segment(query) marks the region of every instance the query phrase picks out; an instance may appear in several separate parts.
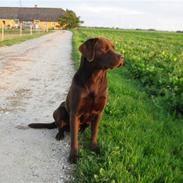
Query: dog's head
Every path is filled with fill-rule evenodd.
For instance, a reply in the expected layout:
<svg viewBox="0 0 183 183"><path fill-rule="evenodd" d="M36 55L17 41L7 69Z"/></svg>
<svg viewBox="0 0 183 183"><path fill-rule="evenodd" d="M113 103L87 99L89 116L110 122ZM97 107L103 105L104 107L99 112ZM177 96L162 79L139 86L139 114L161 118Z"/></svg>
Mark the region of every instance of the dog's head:
<svg viewBox="0 0 183 183"><path fill-rule="evenodd" d="M124 57L115 51L115 49L113 43L109 40L108 39L99 37L100 38L93 38L86 41L79 47L79 49L83 57L85 57L87 61L95 66L96 68L101 69L114 69L112 68L120 67L124 62Z"/></svg>

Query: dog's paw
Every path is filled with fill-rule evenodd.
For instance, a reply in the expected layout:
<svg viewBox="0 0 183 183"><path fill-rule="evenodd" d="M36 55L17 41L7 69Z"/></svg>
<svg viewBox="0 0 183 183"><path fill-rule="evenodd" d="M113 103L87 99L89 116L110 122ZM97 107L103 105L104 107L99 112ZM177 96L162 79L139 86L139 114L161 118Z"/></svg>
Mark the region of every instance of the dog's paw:
<svg viewBox="0 0 183 183"><path fill-rule="evenodd" d="M101 150L100 152L100 148L98 144L94 145L91 145L91 150L97 154L100 154Z"/></svg>
<svg viewBox="0 0 183 183"><path fill-rule="evenodd" d="M74 154L73 156L71 153L68 159L68 161L72 164L76 164L79 159L79 155Z"/></svg>
<svg viewBox="0 0 183 183"><path fill-rule="evenodd" d="M63 133L57 133L56 138L55 136L56 140L58 140L59 141L64 139L64 137L65 137Z"/></svg>

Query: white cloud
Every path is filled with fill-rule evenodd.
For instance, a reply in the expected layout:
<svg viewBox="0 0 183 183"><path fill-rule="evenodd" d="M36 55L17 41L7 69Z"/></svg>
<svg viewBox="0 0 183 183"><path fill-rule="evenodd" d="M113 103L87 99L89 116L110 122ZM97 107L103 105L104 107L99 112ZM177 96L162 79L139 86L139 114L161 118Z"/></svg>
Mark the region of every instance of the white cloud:
<svg viewBox="0 0 183 183"><path fill-rule="evenodd" d="M85 4L83 5L82 5L77 8L74 9L77 10L80 14L81 12L87 14L98 13L102 14L101 13L105 15L106 14L111 14L111 16L112 16L114 12L118 12L118 14L125 15L132 15L143 14L143 12L142 11L138 11L125 8L121 7L109 6L101 6L97 7L93 6L89 6Z"/></svg>
<svg viewBox="0 0 183 183"><path fill-rule="evenodd" d="M111 27L132 28L154 28L160 30L183 30L183 2L176 1L172 1L154 0L129 1L130 2L124 1L118 1L114 0L113 3L111 1L107 1L102 4L101 1L97 4L87 3L81 3L79 7L75 6L73 7L76 12L81 16L81 19L85 21L84 25L89 26L107 26Z"/></svg>

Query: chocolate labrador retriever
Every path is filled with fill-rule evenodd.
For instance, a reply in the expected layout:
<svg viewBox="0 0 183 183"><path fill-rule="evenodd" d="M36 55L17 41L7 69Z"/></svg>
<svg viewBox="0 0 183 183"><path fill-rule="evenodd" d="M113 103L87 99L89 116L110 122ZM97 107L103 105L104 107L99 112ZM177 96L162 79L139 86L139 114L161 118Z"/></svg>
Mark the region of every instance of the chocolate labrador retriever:
<svg viewBox="0 0 183 183"><path fill-rule="evenodd" d="M75 74L73 78L72 83L65 101L54 111L53 115L55 122L48 124L42 124L38 123L28 124L32 128L46 128L50 129L58 127L59 131L55 138L59 140L64 138L64 131L70 131L71 135L71 149L69 158L71 163L76 163L78 156L78 131L84 131L86 127L91 126L91 149L94 151L98 151L97 141L98 127L100 119L101 119L102 113L107 101L108 90L108 86L106 74L108 69L111 69L119 67L124 63L124 57L119 54L115 50L114 46L111 41L105 38L96 38L90 39L83 43L79 48L82 55L79 69Z"/></svg>

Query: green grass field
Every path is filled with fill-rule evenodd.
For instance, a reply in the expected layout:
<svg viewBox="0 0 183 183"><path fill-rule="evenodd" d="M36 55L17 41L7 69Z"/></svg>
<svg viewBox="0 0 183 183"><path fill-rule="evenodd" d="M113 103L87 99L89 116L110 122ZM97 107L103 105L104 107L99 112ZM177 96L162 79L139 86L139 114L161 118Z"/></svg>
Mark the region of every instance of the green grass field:
<svg viewBox="0 0 183 183"><path fill-rule="evenodd" d="M183 121L181 117L182 95L182 69L183 39L182 35L174 33L151 32L131 31L104 29L87 29L83 28L73 30L73 59L77 68L79 64L80 55L78 49L79 45L89 37L103 36L111 39L115 44L118 51L125 55L126 61L125 67L109 71L108 75L109 83L109 100L102 119L100 123L99 136L99 144L101 148L101 154L97 155L89 150L90 128L85 133L80 135L80 160L77 165L74 182L85 183L92 183L96 182L101 183L134 183L138 182L145 183L183 182ZM176 81L171 81L172 76ZM173 106L171 101L174 101ZM171 92L173 92L174 98Z"/></svg>

